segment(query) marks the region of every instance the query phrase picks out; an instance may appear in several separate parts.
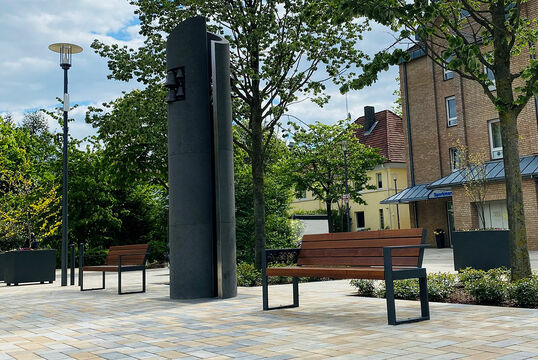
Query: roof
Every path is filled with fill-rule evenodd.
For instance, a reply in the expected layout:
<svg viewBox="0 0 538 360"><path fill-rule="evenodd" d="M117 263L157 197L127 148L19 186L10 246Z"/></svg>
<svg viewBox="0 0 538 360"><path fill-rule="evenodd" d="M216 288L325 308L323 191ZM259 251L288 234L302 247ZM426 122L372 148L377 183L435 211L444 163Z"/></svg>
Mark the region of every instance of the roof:
<svg viewBox="0 0 538 360"><path fill-rule="evenodd" d="M428 184L422 184L410 187L409 187L394 195L388 198L381 201L380 204L401 203L409 203L409 202L425 200L441 198L451 197L453 192L444 190L432 190L428 188Z"/></svg>
<svg viewBox="0 0 538 360"><path fill-rule="evenodd" d="M427 187L431 189L451 187L463 184L465 177L464 169L460 169L447 176L435 181ZM532 155L528 156L520 157L520 168L522 177L533 177L538 176L538 155ZM505 177L503 160L497 160L493 161L485 162L486 170L486 181L502 181Z"/></svg>
<svg viewBox="0 0 538 360"><path fill-rule="evenodd" d="M384 156L389 162L402 163L406 163L405 139L403 129L403 121L400 117L389 110L385 110L375 113L376 121L370 130L365 128L365 116L362 116L355 120L356 123L362 126L357 132L357 136L360 142L371 147L380 148L380 155Z"/></svg>

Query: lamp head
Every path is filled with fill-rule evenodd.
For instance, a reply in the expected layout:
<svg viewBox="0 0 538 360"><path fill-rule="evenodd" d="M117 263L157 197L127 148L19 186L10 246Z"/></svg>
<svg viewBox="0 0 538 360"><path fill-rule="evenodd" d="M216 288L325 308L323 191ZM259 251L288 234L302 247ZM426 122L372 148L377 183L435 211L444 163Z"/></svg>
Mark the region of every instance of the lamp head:
<svg viewBox="0 0 538 360"><path fill-rule="evenodd" d="M82 52L82 47L74 44L66 43L55 43L48 46L51 51L56 52L60 54L60 66L65 69L71 67L71 62L72 54L74 54Z"/></svg>

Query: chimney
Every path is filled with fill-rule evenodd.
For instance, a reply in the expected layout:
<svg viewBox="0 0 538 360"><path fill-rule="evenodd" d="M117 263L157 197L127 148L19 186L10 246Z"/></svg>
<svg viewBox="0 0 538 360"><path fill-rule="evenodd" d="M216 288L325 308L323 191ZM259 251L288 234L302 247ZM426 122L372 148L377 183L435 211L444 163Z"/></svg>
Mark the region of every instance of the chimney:
<svg viewBox="0 0 538 360"><path fill-rule="evenodd" d="M364 118L365 116L364 130L366 131L370 130L376 121L375 114L375 108L372 106L365 106L364 109Z"/></svg>

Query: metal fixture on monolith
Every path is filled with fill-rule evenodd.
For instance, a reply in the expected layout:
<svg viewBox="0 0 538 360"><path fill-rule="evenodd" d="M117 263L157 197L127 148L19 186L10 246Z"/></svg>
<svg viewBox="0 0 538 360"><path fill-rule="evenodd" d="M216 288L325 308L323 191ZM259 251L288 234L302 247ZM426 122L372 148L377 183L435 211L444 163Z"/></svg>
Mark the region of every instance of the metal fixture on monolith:
<svg viewBox="0 0 538 360"><path fill-rule="evenodd" d="M171 32L167 42L167 79L165 85L168 89L168 101L169 190L170 298L177 299L207 298L214 297L227 298L236 296L237 291L236 264L232 129L229 46L227 41L206 31L205 18L195 17L183 21Z"/></svg>

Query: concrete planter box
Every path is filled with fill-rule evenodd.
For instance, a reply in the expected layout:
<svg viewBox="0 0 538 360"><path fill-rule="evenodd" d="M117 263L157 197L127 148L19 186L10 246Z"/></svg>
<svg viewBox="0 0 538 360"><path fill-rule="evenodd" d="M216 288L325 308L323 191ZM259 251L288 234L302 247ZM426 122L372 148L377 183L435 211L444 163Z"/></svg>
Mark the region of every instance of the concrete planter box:
<svg viewBox="0 0 538 360"><path fill-rule="evenodd" d="M476 269L487 270L502 267L510 268L509 253L509 230L485 230L483 231L457 231L452 233L452 240L455 270L460 270L469 267Z"/></svg>
<svg viewBox="0 0 538 360"><path fill-rule="evenodd" d="M8 286L12 284L17 285L20 283L33 282L37 282L44 283L45 281L52 283L55 279L56 250L28 250L24 251L11 251L3 254L3 269L4 281Z"/></svg>

